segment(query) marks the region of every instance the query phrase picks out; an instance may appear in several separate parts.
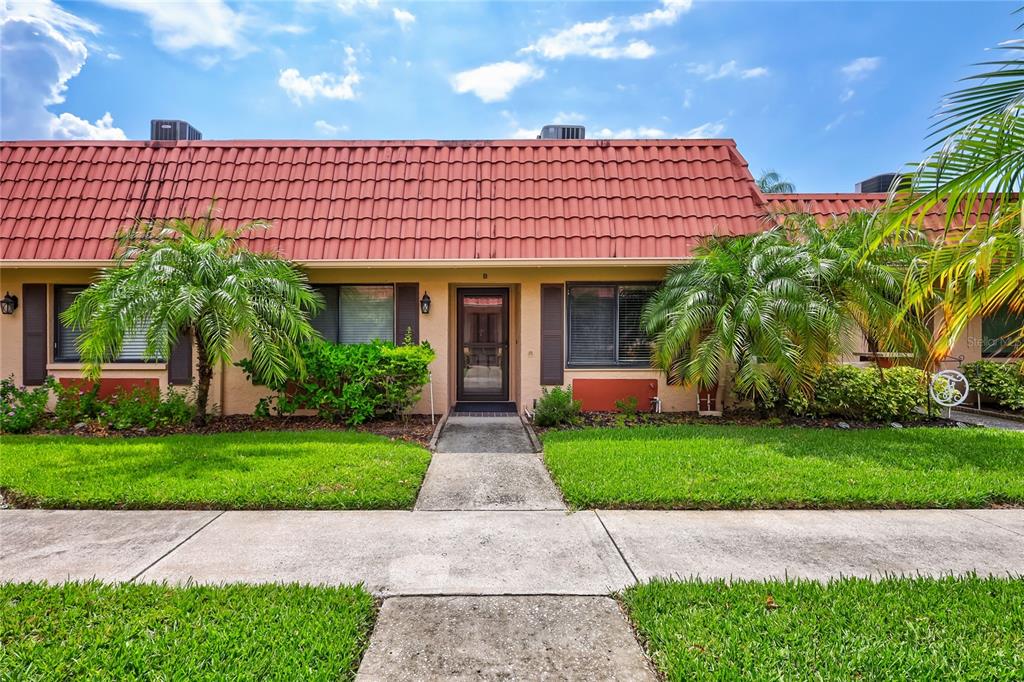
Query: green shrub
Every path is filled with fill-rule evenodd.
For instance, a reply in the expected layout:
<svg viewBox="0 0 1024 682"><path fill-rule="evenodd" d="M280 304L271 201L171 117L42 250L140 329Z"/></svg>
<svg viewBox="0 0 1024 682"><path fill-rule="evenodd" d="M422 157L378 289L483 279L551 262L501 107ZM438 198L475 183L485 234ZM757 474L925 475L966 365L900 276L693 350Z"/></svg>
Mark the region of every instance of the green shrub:
<svg viewBox="0 0 1024 682"><path fill-rule="evenodd" d="M615 401L614 403L617 410L624 416L628 418L632 418L636 416L639 410L639 402L637 396L628 396L627 398Z"/></svg>
<svg viewBox="0 0 1024 682"><path fill-rule="evenodd" d="M55 380L51 381L51 389L57 397L53 415L54 419L54 425L58 428L69 428L79 423L96 420L100 414L102 405L98 395L99 383L95 382L88 388L84 388L82 382L73 382L66 386Z"/></svg>
<svg viewBox="0 0 1024 682"><path fill-rule="evenodd" d="M983 398L994 402L1001 407L1013 410L1024 410L1024 364L1013 362L997 362L982 360L964 365L962 369L970 384L971 389L981 394Z"/></svg>
<svg viewBox="0 0 1024 682"><path fill-rule="evenodd" d="M33 389L22 386L16 386L12 376L0 381L0 432L7 433L22 433L30 430L37 426L45 414L46 407L49 397L49 381L45 384Z"/></svg>
<svg viewBox="0 0 1024 682"><path fill-rule="evenodd" d="M828 365L816 379L811 399L790 398L786 404L793 413L822 417L829 416L861 421L882 421L905 420L914 416L917 407L926 407L928 399L926 377L923 371L910 367L895 367L883 370L880 375L878 368L862 368L851 365L837 365Z"/></svg>
<svg viewBox="0 0 1024 682"><path fill-rule="evenodd" d="M415 403L429 379L429 367L436 355L428 343L397 346L391 342L376 341L365 344L338 344L319 342L303 346L301 350L306 372L305 378L270 387L278 393L273 399L261 403L257 412L291 414L300 409L313 409L322 417L355 425L374 419L399 415ZM249 359L239 363L254 384Z"/></svg>
<svg viewBox="0 0 1024 682"><path fill-rule="evenodd" d="M550 390L542 388L542 397L538 400L534 412L534 422L539 426L546 427L572 423L578 417L581 407L580 401L573 399L571 387L567 388L557 387Z"/></svg>
<svg viewBox="0 0 1024 682"><path fill-rule="evenodd" d="M154 391L145 388L137 387L131 390L119 392L108 398L101 401L97 421L105 427L114 430L124 430L142 428L151 429L164 426L179 426L189 423L195 415L195 407L187 400L186 393L169 389L164 399Z"/></svg>

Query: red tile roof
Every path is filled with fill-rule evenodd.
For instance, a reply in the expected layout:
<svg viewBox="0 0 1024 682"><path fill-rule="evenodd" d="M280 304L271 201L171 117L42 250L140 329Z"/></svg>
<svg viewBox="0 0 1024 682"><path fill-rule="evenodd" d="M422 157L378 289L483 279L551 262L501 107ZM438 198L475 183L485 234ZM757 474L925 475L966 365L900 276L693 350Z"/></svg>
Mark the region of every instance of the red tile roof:
<svg viewBox="0 0 1024 682"><path fill-rule="evenodd" d="M846 215L857 210L874 211L882 207L888 199L888 193L853 193L801 194L764 194L769 209L775 214L802 213L809 213L818 217L819 222L824 222L835 216ZM946 227L946 204L940 203L928 210L921 224L922 230L928 233L942 233ZM981 212L981 217L987 219L989 215L990 202L986 202L985 210ZM961 213L959 222L963 222Z"/></svg>
<svg viewBox="0 0 1024 682"><path fill-rule="evenodd" d="M708 234L743 234L761 230L765 204L733 140L533 141L489 141L380 141L17 142L0 144L0 260L104 260L112 256L112 234L133 220L200 215L216 196L220 217L231 224L256 218L272 221L273 229L251 239L250 246L302 261L345 260L607 259L638 258L669 259L685 257Z"/></svg>

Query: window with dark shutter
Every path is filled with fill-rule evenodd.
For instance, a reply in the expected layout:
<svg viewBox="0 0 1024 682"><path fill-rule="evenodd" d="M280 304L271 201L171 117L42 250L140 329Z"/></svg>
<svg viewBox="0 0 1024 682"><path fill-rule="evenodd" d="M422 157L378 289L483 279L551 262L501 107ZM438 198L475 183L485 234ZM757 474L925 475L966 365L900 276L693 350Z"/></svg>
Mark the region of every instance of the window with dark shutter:
<svg viewBox="0 0 1024 682"><path fill-rule="evenodd" d="M77 362L81 359L78 347L78 341L81 335L81 330L73 329L61 323L60 317L71 305L77 296L85 290L85 286L59 286L54 288L55 316L55 361L70 362ZM147 342L146 338L147 326L141 324L138 328L128 331L123 339L121 352L116 361L143 361L152 360L146 354Z"/></svg>
<svg viewBox="0 0 1024 682"><path fill-rule="evenodd" d="M319 314L311 320L312 326L324 339L332 343L353 344L370 342L374 340L395 341L395 285L319 285L314 288L324 297L325 305Z"/></svg>
<svg viewBox="0 0 1024 682"><path fill-rule="evenodd" d="M541 318L540 381L541 385L561 385L564 380L563 366L564 362L563 350L564 346L563 333L563 308L564 294L562 285L541 285Z"/></svg>
<svg viewBox="0 0 1024 682"><path fill-rule="evenodd" d="M35 386L44 384L47 373L47 284L23 284L22 289L22 346L23 350L22 371L22 384Z"/></svg>
<svg viewBox="0 0 1024 682"><path fill-rule="evenodd" d="M1014 313L1007 308L1003 308L983 318L982 323L982 357L1010 357L1019 352L1021 347L1021 341L1019 332L1024 325L1024 313Z"/></svg>
<svg viewBox="0 0 1024 682"><path fill-rule="evenodd" d="M581 284L568 287L568 366L573 367L644 367L649 365L650 353L650 342L642 327L641 321L643 309L656 287L648 284Z"/></svg>
<svg viewBox="0 0 1024 682"><path fill-rule="evenodd" d="M395 316L396 320L395 339L398 344L404 343L408 333L413 344L419 344L419 284L395 284Z"/></svg>

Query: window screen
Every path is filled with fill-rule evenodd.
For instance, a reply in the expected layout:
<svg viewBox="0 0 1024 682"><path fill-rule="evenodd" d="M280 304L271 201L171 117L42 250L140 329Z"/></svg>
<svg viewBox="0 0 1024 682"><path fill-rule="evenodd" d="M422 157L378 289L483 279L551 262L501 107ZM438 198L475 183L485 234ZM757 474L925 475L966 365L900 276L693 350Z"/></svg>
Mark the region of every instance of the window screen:
<svg viewBox="0 0 1024 682"><path fill-rule="evenodd" d="M77 296L83 291L86 287L56 287L55 292L55 309L57 317L55 328L55 360L77 362L80 358L78 347L78 340L81 334L81 330L74 330L64 325L60 320L60 315L69 308ZM146 335L147 329L145 325L126 334L122 346L122 351L116 361L144 361L152 359L146 357Z"/></svg>
<svg viewBox="0 0 1024 682"><path fill-rule="evenodd" d="M655 289L650 285L571 285L568 290L568 366L587 367L648 366L650 353L649 338L643 333L640 320L644 306Z"/></svg>
<svg viewBox="0 0 1024 682"><path fill-rule="evenodd" d="M1018 333L1024 324L1024 314L1012 312L1004 309L990 316L984 318L982 322L982 355L986 357L1010 357L1020 346Z"/></svg>
<svg viewBox="0 0 1024 682"><path fill-rule="evenodd" d="M376 339L394 342L395 312L394 285L332 285L315 287L324 298L325 307L310 323L327 342L348 344L366 343Z"/></svg>

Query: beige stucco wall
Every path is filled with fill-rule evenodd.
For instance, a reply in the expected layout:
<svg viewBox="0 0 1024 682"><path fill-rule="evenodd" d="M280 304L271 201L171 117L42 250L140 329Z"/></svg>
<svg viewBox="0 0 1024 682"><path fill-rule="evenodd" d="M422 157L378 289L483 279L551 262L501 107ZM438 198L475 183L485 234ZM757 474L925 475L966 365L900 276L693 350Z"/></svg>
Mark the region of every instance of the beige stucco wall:
<svg viewBox="0 0 1024 682"><path fill-rule="evenodd" d="M434 411L443 414L455 399L455 312L456 290L460 287L508 287L510 294L510 398L522 407L530 407L540 395L540 285L570 282L641 282L661 280L665 267L604 265L582 267L388 267L307 268L311 282L353 284L419 282L420 294L429 293L432 301L430 314L420 316L420 338L432 344L438 356L432 367L432 386L427 388L413 411L424 414L430 411L432 388ZM226 414L249 413L267 391L248 382L240 369L228 363L216 369L210 402ZM696 394L690 389L667 385L661 373L651 369L565 370L565 384L569 386L574 378L657 378L664 411L695 410ZM22 283L48 283L51 287L47 305L53 307L52 284L87 284L96 270L65 268L21 268L4 266L0 273L0 289L22 297ZM0 372L21 378L22 308L12 316L0 316ZM163 389L167 384L166 364L110 364L103 369L106 377L157 377ZM50 363L47 368L56 376L80 376L80 367L70 363ZM247 356L244 342L236 343L234 362ZM52 327L49 345L52 360Z"/></svg>

